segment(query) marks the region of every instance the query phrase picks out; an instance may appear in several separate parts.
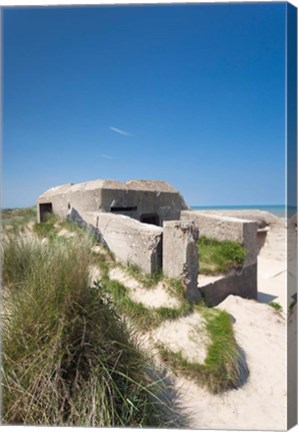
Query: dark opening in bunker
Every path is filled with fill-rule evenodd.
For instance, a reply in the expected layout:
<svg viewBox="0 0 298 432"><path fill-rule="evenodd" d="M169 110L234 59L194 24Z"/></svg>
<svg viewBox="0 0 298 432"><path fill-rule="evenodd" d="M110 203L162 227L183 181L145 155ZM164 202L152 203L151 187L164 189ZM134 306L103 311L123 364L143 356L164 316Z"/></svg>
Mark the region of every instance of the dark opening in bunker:
<svg viewBox="0 0 298 432"><path fill-rule="evenodd" d="M39 204L39 210L40 218L40 222L44 222L48 220L48 219L53 213L52 203L42 203L44 204Z"/></svg>
<svg viewBox="0 0 298 432"><path fill-rule="evenodd" d="M112 213L122 212L126 212L135 211L137 210L137 206L128 206L124 207L126 206L120 207L121 206L115 207L116 206L111 206L110 209Z"/></svg>
<svg viewBox="0 0 298 432"><path fill-rule="evenodd" d="M144 223L151 224L159 226L160 225L159 221L159 217L156 213L152 213L150 214L142 214L140 217L140 222Z"/></svg>

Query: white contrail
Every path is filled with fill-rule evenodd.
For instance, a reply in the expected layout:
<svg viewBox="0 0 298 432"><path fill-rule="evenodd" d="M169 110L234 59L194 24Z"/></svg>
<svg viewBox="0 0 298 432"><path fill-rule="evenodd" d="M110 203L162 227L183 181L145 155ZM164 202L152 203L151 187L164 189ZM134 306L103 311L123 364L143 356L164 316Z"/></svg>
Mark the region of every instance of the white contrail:
<svg viewBox="0 0 298 432"><path fill-rule="evenodd" d="M115 132L125 136L130 136L131 134L127 132L117 128L110 126L109 129Z"/></svg>
<svg viewBox="0 0 298 432"><path fill-rule="evenodd" d="M111 160L112 159L114 158L110 156L105 154L101 154L100 157Z"/></svg>

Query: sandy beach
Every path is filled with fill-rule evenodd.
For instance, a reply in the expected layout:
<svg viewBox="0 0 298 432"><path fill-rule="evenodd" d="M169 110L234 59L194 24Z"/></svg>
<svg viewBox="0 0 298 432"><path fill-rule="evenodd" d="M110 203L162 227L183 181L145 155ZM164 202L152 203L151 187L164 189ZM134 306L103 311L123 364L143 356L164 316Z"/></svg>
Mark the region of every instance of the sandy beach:
<svg viewBox="0 0 298 432"><path fill-rule="evenodd" d="M267 430L286 429L287 391L287 371L286 367L287 339L286 315L287 307L287 271L286 248L287 227L284 220L266 212L245 210L232 212L222 211L216 213L257 220L260 229L262 246L258 256L258 301L248 300L235 296L229 296L218 307L227 311L232 316L237 342L243 353L250 374L244 377L242 386L236 390L229 391L219 396L210 394L184 378L176 378L176 384L180 391L182 403L185 409L191 413L191 428L232 429L262 429ZM272 301L277 302L283 307L283 312L278 312L266 304ZM292 236L297 234L293 224L287 228L292 230ZM293 334L295 338L296 326L293 326Z"/></svg>

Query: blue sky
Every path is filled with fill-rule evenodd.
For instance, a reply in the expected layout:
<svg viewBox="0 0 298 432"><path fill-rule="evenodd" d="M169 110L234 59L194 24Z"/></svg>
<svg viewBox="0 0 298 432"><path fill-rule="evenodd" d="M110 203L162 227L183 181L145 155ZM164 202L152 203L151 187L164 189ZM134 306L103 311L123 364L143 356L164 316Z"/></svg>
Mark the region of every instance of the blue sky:
<svg viewBox="0 0 298 432"><path fill-rule="evenodd" d="M28 8L5 8L3 15L3 175L2 207L18 207L33 205L38 195L50 187L64 183L106 178L124 181L131 179L159 179L168 181L181 192L190 205L284 204L285 182L285 3L240 3L236 4L201 4L195 5Z"/></svg>

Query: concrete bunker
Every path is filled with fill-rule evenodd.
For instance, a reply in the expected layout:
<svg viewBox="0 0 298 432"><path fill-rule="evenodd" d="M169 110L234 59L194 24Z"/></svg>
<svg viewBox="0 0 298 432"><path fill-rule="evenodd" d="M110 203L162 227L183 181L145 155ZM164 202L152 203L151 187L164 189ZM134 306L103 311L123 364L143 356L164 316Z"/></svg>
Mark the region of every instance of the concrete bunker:
<svg viewBox="0 0 298 432"><path fill-rule="evenodd" d="M169 184L163 181L142 180L138 181L129 181L125 183L113 180L96 180L78 184L74 184L70 183L52 188L47 191L38 198L38 204L52 203L53 213L61 217L65 218L71 209L74 208L81 214L87 211L98 211L128 216L141 222L155 225L162 226L164 221L171 220L180 220L180 211L189 209L180 193ZM38 220L41 221L41 215L39 210L38 216Z"/></svg>
<svg viewBox="0 0 298 432"><path fill-rule="evenodd" d="M182 196L170 185L163 181L142 180L123 183L112 180L97 180L78 184L67 184L49 189L37 199L38 222L44 222L52 213L60 217L76 221L82 226L91 230L100 242L112 252L118 260L125 264L129 263L136 264L144 273L152 273L161 270L168 276L180 279L184 284L186 293L190 299L198 298L201 292L209 305L213 306L224 300L228 295L233 294L248 298L257 299L257 224L251 221L212 215L189 209ZM248 251L242 271L198 289L198 273L199 263L197 243L199 235L221 239L228 239L236 241L244 245Z"/></svg>

